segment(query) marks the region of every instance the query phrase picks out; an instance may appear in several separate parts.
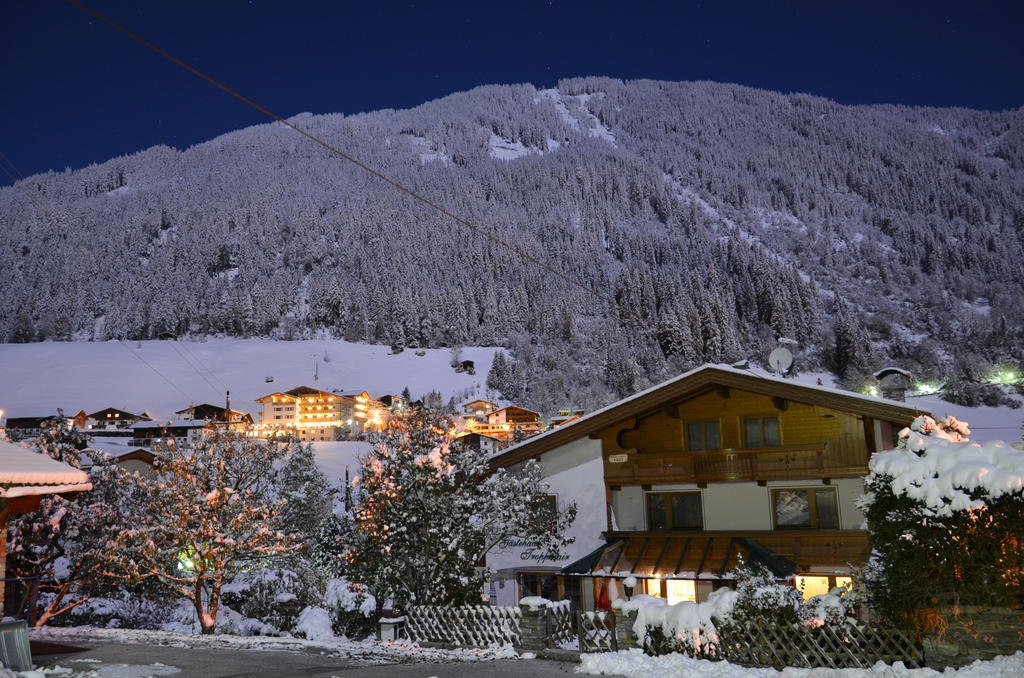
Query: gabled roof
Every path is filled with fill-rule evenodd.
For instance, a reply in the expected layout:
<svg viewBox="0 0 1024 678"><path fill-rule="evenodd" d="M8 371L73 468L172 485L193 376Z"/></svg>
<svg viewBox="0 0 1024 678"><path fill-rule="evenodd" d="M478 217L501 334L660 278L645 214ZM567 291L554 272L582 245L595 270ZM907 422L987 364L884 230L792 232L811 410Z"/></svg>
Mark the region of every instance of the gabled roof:
<svg viewBox="0 0 1024 678"><path fill-rule="evenodd" d="M95 419L106 418L104 415L111 413L115 413L120 415L120 418L130 418L141 419L145 418L145 415L136 414L115 408L109 407L102 410L86 415L89 418Z"/></svg>
<svg viewBox="0 0 1024 678"><path fill-rule="evenodd" d="M893 422L908 424L917 416L928 412L909 404L822 386L805 385L783 378L756 374L750 371L723 365L704 365L627 398L620 400L566 425L554 428L512 446L490 461L492 468L513 465L636 416L641 416L715 386L725 386Z"/></svg>
<svg viewBox="0 0 1024 678"><path fill-rule="evenodd" d="M475 399L462 404L462 407L466 408L472 405L479 403L487 405L492 405L497 407L497 403L496 403L482 399Z"/></svg>
<svg viewBox="0 0 1024 678"><path fill-rule="evenodd" d="M529 409L513 405L509 405L493 411L487 414L491 416L503 411L509 410L510 411L516 411L528 413L534 415L539 421L540 413Z"/></svg>

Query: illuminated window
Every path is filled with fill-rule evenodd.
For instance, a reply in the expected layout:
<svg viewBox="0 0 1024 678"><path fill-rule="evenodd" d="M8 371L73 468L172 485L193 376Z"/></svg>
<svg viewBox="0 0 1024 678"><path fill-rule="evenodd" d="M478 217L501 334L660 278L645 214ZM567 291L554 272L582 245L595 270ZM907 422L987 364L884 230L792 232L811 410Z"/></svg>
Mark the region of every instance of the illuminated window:
<svg viewBox="0 0 1024 678"><path fill-rule="evenodd" d="M807 488L805 489L772 489L773 516L776 528L839 529L836 488Z"/></svg>
<svg viewBox="0 0 1024 678"><path fill-rule="evenodd" d="M655 597L662 597L662 580L658 578L643 579L643 593Z"/></svg>
<svg viewBox="0 0 1024 678"><path fill-rule="evenodd" d="M781 445L781 440L778 417L765 417L761 418L743 418L743 435L745 448L751 448L777 446Z"/></svg>
<svg viewBox="0 0 1024 678"><path fill-rule="evenodd" d="M664 582L666 582L667 602L671 605L685 601L692 602L696 602L695 580L687 580L669 579Z"/></svg>
<svg viewBox="0 0 1024 678"><path fill-rule="evenodd" d="M699 492L678 492L666 493L646 493L646 499L648 530L702 529L703 525L702 520L701 496Z"/></svg>
<svg viewBox="0 0 1024 678"><path fill-rule="evenodd" d="M795 585L801 592L804 600L807 600L815 596L828 594L833 588L847 586L852 583L852 579L847 576L823 575L799 575L795 577Z"/></svg>
<svg viewBox="0 0 1024 678"><path fill-rule="evenodd" d="M690 451L717 450L721 448L720 439L720 425L718 421L706 421L702 422L691 422L687 423L687 446Z"/></svg>

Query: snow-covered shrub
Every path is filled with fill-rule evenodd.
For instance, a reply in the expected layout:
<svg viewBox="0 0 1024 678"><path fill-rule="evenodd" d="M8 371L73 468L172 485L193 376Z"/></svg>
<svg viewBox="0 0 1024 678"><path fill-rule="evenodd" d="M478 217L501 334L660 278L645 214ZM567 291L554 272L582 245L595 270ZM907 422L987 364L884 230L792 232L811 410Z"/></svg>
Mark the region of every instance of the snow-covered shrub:
<svg viewBox="0 0 1024 678"><path fill-rule="evenodd" d="M764 567L744 567L735 571L736 583L736 598L730 617L734 621L741 623L768 623L789 624L797 621L802 602L801 593L793 586L779 583L776 576Z"/></svg>
<svg viewBox="0 0 1024 678"><path fill-rule="evenodd" d="M901 432L898 448L871 456L866 484L868 491L859 504L866 515L875 555L866 581L872 606L887 621L922 632L939 624L940 609L946 606L972 605L989 606L1019 606L1024 593L1024 451L1001 442L970 443L968 426L951 418L940 421L921 416Z"/></svg>
<svg viewBox="0 0 1024 678"><path fill-rule="evenodd" d="M111 628L158 629L173 618L173 602L159 598L147 598L129 590L112 593L104 597L92 597L74 608L64 617L54 618L51 623L55 625L93 626Z"/></svg>
<svg viewBox="0 0 1024 678"><path fill-rule="evenodd" d="M328 582L323 602L324 606L330 613L333 632L337 635L347 637L364 637L374 630L377 601L365 588L344 578L333 578Z"/></svg>
<svg viewBox="0 0 1024 678"><path fill-rule="evenodd" d="M244 617L257 619L283 632L291 632L305 603L300 597L304 590L302 580L295 571L284 569L264 568L237 574L230 583L224 585L222 591L224 603Z"/></svg>
<svg viewBox="0 0 1024 678"><path fill-rule="evenodd" d="M798 612L798 619L811 628L827 625L838 625L847 621L847 602L842 594L842 590L837 587L828 593L815 596L803 602Z"/></svg>
<svg viewBox="0 0 1024 678"><path fill-rule="evenodd" d="M331 614L326 610L319 607L306 607L300 613L294 631L296 636L312 640L328 640L334 638Z"/></svg>
<svg viewBox="0 0 1024 678"><path fill-rule="evenodd" d="M636 611L633 631L646 653L656 655L677 652L708 658L717 658L718 631L716 624L729 618L737 599L737 592L723 588L711 593L706 602L698 603L686 601L670 605L663 599L641 594L633 597L628 601L621 599L613 601L613 608L621 612Z"/></svg>

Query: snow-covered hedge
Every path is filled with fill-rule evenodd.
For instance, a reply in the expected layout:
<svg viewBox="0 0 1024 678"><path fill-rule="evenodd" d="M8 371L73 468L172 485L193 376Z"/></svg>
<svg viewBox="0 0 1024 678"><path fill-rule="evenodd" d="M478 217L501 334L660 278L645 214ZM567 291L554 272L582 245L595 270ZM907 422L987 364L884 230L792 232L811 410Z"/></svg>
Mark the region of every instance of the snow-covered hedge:
<svg viewBox="0 0 1024 678"><path fill-rule="evenodd" d="M875 454L869 464L868 491L859 504L865 512L875 554L865 577L872 606L891 622L920 631L941 626L941 609L957 605L1016 606L1024 597L1024 452L1002 442L971 443L969 426L951 417L940 421L921 416L901 432L898 448Z"/></svg>

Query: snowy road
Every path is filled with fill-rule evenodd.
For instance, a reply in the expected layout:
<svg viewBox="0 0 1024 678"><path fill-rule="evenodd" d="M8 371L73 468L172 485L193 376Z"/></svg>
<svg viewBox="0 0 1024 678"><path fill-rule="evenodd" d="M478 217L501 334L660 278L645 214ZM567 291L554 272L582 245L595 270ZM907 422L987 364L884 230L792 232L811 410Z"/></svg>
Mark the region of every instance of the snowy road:
<svg viewBox="0 0 1024 678"><path fill-rule="evenodd" d="M223 648L213 649L130 644L120 644L86 641L69 643L85 651L63 654L41 655L34 657L36 664L46 667L41 675L65 678L147 678L151 676L174 676L178 678L282 678L286 677L337 678L476 678L483 675L489 678L562 677L573 675L576 664L537 660L501 660L482 662L431 663L390 663L368 666L364 662L321 650L307 649L297 652ZM59 673L57 666L69 671Z"/></svg>

